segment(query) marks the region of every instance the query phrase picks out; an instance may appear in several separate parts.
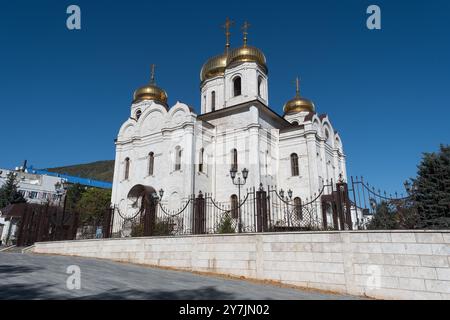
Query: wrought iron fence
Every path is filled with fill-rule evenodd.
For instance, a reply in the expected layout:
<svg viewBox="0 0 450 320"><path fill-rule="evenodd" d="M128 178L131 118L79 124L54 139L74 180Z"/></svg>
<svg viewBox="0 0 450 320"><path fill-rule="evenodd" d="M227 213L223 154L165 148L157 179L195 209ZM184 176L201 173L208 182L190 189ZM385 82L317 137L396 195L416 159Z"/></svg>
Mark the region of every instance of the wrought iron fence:
<svg viewBox="0 0 450 320"><path fill-rule="evenodd" d="M19 224L18 245L28 245L38 241L45 241L121 237L160 236L169 236L193 234L209 234L259 232L310 231L321 230L341 230L364 229L379 204L384 201L395 204L408 201L409 197L398 197L379 191L372 187L361 178L352 178L349 185L341 180L336 183L331 181L324 183L320 190L309 198L303 199L294 196L291 191L286 192L274 186L261 186L247 189L242 198L235 201L223 202L218 201L209 193L189 196L181 201L179 208L173 210L173 203L149 193L144 189L140 190L131 208L125 213L117 207L109 207L94 215L81 214L75 211L71 212L58 206L24 204Z"/></svg>
<svg viewBox="0 0 450 320"><path fill-rule="evenodd" d="M262 184L257 188L248 188L240 202L218 202L211 193L192 195L183 201L179 209L167 209L168 202L154 196L144 195L134 202L127 215L118 208L114 208L112 232L113 237L157 236L166 235L201 234L230 233L299 231L306 230L353 229L347 185L343 183L333 184L332 180L310 198L302 202L300 198L292 198L292 194L285 195L283 191L274 186L268 186L264 188Z"/></svg>
<svg viewBox="0 0 450 320"><path fill-rule="evenodd" d="M364 180L364 177L354 177L352 176L350 180L349 197L351 200L351 211L358 229L365 229L367 225L377 211L378 207L383 203L396 207L405 207L409 206L412 199L409 195L396 192L392 193L389 193L373 186Z"/></svg>

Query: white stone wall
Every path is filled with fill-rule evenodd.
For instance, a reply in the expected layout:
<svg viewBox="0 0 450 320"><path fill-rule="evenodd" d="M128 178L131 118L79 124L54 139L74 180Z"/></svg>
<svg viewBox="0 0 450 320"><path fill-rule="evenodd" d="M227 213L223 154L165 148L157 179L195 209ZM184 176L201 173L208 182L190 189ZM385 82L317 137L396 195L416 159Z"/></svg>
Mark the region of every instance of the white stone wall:
<svg viewBox="0 0 450 320"><path fill-rule="evenodd" d="M382 299L450 299L450 231L357 231L353 232L313 232L244 234L170 237L88 240L36 243L34 253L71 255L99 258L193 271L209 272L257 279L277 281L286 284Z"/></svg>

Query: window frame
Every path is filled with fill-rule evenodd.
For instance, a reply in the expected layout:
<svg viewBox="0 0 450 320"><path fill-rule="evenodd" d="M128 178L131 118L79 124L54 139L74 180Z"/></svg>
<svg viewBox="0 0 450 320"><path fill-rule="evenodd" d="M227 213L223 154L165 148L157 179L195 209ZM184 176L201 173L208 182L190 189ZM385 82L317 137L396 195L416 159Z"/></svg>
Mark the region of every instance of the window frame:
<svg viewBox="0 0 450 320"><path fill-rule="evenodd" d="M233 97L237 97L242 95L242 80L241 76L236 76L233 80ZM238 84L239 86L236 85Z"/></svg>
<svg viewBox="0 0 450 320"><path fill-rule="evenodd" d="M291 176L299 176L299 161L298 163L299 158L297 154L298 153L291 153L290 157L291 165Z"/></svg>

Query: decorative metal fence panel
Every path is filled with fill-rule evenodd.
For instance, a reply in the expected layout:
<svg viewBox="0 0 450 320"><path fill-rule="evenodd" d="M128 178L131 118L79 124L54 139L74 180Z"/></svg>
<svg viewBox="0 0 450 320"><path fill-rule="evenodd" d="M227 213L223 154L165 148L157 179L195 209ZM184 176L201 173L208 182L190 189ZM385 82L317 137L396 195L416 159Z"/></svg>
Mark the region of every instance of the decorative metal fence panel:
<svg viewBox="0 0 450 320"><path fill-rule="evenodd" d="M64 208L46 205L21 204L17 242L19 246L29 245L37 241L47 241L119 237L168 236L196 234L211 234L269 232L336 230L364 229L365 225L380 203L385 202L396 205L408 201L409 197L394 197L376 190L361 179L352 177L350 186L342 181L335 183L331 181L324 184L320 190L309 198L302 199L294 197L291 190L286 192L274 186L263 186L247 189L241 197L225 202L219 202L210 193L189 196L180 202L178 208L174 209L174 204L165 199L160 199L155 193L151 193L142 188L136 193L136 197L130 208L123 212L117 207L110 207L95 215L76 212L69 212Z"/></svg>

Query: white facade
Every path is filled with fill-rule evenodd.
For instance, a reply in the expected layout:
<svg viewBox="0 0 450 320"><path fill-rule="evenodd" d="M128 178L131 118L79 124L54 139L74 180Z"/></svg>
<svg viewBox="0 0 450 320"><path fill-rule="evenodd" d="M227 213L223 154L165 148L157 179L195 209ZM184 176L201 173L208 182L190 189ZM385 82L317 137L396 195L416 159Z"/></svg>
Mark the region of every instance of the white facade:
<svg viewBox="0 0 450 320"><path fill-rule="evenodd" d="M128 197L131 187L141 185L164 191L163 203L174 209L179 208L182 200L201 191L213 194L216 200L225 203L229 202L231 195L237 194L237 188L232 182L229 171L233 160L233 149L237 150L238 173L245 167L250 171L245 187L257 187L261 184L277 186L285 190L292 189L295 197L311 200L327 180L337 181L341 175L346 182L346 166L341 139L327 116L305 111L281 116L269 108L268 76L258 63L247 61L225 69L223 74L204 80L201 85L201 114L196 114L192 108L180 102L168 107L153 100L145 100L132 104L130 118L121 125L116 142L116 155L112 201L123 212L132 211ZM292 174L291 154L298 155L298 174ZM236 93L233 83L237 76L241 78L240 92Z"/></svg>

